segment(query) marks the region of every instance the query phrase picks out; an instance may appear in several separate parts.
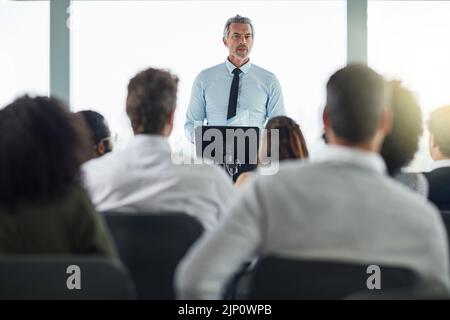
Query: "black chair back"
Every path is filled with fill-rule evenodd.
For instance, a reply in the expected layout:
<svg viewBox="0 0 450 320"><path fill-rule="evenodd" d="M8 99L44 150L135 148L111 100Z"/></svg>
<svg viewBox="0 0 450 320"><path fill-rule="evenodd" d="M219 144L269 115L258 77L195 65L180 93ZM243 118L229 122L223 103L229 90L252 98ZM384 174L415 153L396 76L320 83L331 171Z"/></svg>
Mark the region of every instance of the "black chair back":
<svg viewBox="0 0 450 320"><path fill-rule="evenodd" d="M367 281L373 272L368 273L367 268L370 264L363 265L343 262L303 260L275 257L270 257L261 258L253 270L249 288L249 299L342 299L356 292L371 292L367 287ZM406 290L415 286L418 280L417 275L411 270L404 268L378 265L380 269L381 290L402 289Z"/></svg>
<svg viewBox="0 0 450 320"><path fill-rule="evenodd" d="M441 210L441 214L443 221L447 234L448 241L449 247L449 251L450 249L450 210ZM450 254L450 251L449 252Z"/></svg>
<svg viewBox="0 0 450 320"><path fill-rule="evenodd" d="M175 299L174 284L174 273L179 262L191 246L200 236L203 232L203 227L197 219L186 214L178 213L162 213L158 214L148 213L104 213L105 220L110 229L122 260L129 270L135 282L138 298L145 299Z"/></svg>
<svg viewBox="0 0 450 320"><path fill-rule="evenodd" d="M73 299L135 299L134 285L126 269L117 259L94 256L4 256L0 258L0 299Z"/></svg>
<svg viewBox="0 0 450 320"><path fill-rule="evenodd" d="M450 233L450 210L444 210L440 212L445 226L448 234Z"/></svg>

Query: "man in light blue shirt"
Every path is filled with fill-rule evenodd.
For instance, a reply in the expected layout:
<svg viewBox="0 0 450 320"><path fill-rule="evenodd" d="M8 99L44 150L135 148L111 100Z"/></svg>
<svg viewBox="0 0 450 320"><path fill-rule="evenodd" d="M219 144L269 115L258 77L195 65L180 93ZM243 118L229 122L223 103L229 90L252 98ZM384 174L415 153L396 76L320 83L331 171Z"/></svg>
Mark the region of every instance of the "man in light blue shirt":
<svg viewBox="0 0 450 320"><path fill-rule="evenodd" d="M225 62L201 71L194 82L186 118L185 131L187 137L193 144L194 140L194 127L204 124L205 120L208 125L253 126L263 128L267 119L276 116L285 114L283 98L280 83L274 74L250 62L249 57L253 43L254 31L251 19L237 15L229 19L225 26L223 38L224 45L229 49L229 56Z"/></svg>

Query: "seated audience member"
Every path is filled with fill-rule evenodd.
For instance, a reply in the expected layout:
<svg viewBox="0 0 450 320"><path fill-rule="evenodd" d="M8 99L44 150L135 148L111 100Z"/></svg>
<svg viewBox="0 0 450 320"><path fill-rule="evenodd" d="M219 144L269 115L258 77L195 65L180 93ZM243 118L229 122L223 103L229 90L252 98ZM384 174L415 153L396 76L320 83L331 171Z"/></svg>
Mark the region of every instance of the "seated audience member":
<svg viewBox="0 0 450 320"><path fill-rule="evenodd" d="M450 105L439 108L431 113L428 125L430 133L429 148L431 156L434 161L432 171L425 173L425 175L429 183L429 200L435 204L440 210L450 210Z"/></svg>
<svg viewBox="0 0 450 320"><path fill-rule="evenodd" d="M173 128L178 78L168 72L150 68L139 73L129 81L126 108L135 135L127 148L84 163L85 184L89 191L93 201L99 211L140 212L152 213L167 212L182 212L197 217L206 229L213 227L223 215L227 201L233 197L235 191L231 180L220 167L203 164L199 165L175 164L171 158L171 149L167 139Z"/></svg>
<svg viewBox="0 0 450 320"><path fill-rule="evenodd" d="M101 217L95 210L88 196L79 183L80 165L86 156L88 145L87 130L81 120L67 111L67 107L56 99L44 97L31 98L27 96L22 96L0 111L0 254L99 254L115 256L116 252L109 234Z"/></svg>
<svg viewBox="0 0 450 320"><path fill-rule="evenodd" d="M93 144L93 148L89 159L97 158L113 150L113 138L110 131L109 127L104 117L99 113L94 111L88 110L84 110L76 113L81 115L86 122L87 126L90 130Z"/></svg>
<svg viewBox="0 0 450 320"><path fill-rule="evenodd" d="M402 172L401 169L407 166L413 160L414 156L418 149L419 139L423 131L422 122L422 115L420 107L413 93L409 90L401 85L400 81L390 81L388 85L391 97L391 107L393 119L391 132L385 138L381 148L381 155L385 161L388 173L395 179L422 195L428 197L428 183L423 174Z"/></svg>
<svg viewBox="0 0 450 320"><path fill-rule="evenodd" d="M255 256L276 255L283 257L319 260L333 260L365 264L384 264L409 268L431 283L447 287L449 278L449 257L445 230L439 213L422 197L408 190L385 175L385 164L378 152L390 125L389 114L385 108L385 81L380 75L364 65L350 65L333 74L327 83L327 103L322 115L328 143L312 162L294 161L281 166L277 175L260 175L244 189L218 228L200 240L178 266L175 283L180 298L190 299L205 298L220 298L225 284L243 263Z"/></svg>
<svg viewBox="0 0 450 320"><path fill-rule="evenodd" d="M269 119L265 127L267 131L267 136L263 136L261 143L258 161L265 161L265 157L271 157L270 151L271 149L271 130L275 129L279 130L278 133L279 154L278 159L280 161L294 159L303 159L308 158L308 151L305 139L299 126L294 120L286 116L278 116ZM254 176L254 172L243 172L238 178L235 184L236 187L242 187L250 178Z"/></svg>

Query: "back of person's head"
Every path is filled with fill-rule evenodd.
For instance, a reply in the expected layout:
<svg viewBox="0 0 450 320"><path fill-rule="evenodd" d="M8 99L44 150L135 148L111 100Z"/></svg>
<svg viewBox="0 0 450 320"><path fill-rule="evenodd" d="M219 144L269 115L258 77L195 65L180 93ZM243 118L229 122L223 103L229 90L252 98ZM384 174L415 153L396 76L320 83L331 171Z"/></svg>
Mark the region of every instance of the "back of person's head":
<svg viewBox="0 0 450 320"><path fill-rule="evenodd" d="M128 94L126 104L126 110L131 122L133 130L135 134L148 134L169 135L173 125L173 117L176 106L178 78L167 71L150 68L140 72L131 79L128 85Z"/></svg>
<svg viewBox="0 0 450 320"><path fill-rule="evenodd" d="M266 125L267 133L267 149L268 156L270 156L271 144L271 129L278 129L279 142L279 160L296 159L300 159L307 158L309 155L305 139L299 126L293 119L285 116L277 116L269 119Z"/></svg>
<svg viewBox="0 0 450 320"><path fill-rule="evenodd" d="M93 158L101 156L111 151L112 151L113 146L110 140L111 136L111 132L104 117L100 113L90 110L84 110L76 113L81 115L86 122L87 126L90 130L92 139L94 146Z"/></svg>
<svg viewBox="0 0 450 320"><path fill-rule="evenodd" d="M385 82L383 77L365 65L353 64L345 67L339 70L331 76L327 84L327 99L325 111L328 117L329 124L335 136L340 138L349 144L356 144L365 143L372 139L377 132L385 107Z"/></svg>
<svg viewBox="0 0 450 320"><path fill-rule="evenodd" d="M24 96L17 99L0 111L0 205L13 205L22 201L32 201L46 199L61 195L70 187L79 182L79 175L80 165L85 159L89 145L87 132L80 119L69 112L67 107L59 100L53 98Z"/></svg>
<svg viewBox="0 0 450 320"><path fill-rule="evenodd" d="M390 133L385 138L380 152L386 163L387 168L390 175L394 175L398 173L400 169L408 165L412 160L418 148L419 143L419 139L423 131L421 109L413 93L402 85L400 81L390 81L388 85L391 97L391 108L393 116L392 129Z"/></svg>
<svg viewBox="0 0 450 320"><path fill-rule="evenodd" d="M430 148L437 148L441 154L445 158L450 158L450 104L437 109L432 112L429 119L428 123L428 127L433 140L430 144Z"/></svg>

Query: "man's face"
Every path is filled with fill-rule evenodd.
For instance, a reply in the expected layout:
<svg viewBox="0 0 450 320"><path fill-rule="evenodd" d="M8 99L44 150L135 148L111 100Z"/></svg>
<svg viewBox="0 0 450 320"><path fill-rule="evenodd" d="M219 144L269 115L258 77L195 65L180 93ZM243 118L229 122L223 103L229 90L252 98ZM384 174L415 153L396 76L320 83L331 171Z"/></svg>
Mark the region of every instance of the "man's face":
<svg viewBox="0 0 450 320"><path fill-rule="evenodd" d="M225 46L228 48L230 56L234 57L238 59L247 59L251 51L253 44L253 36L251 27L249 24L239 23L230 24L228 36L224 41Z"/></svg>

